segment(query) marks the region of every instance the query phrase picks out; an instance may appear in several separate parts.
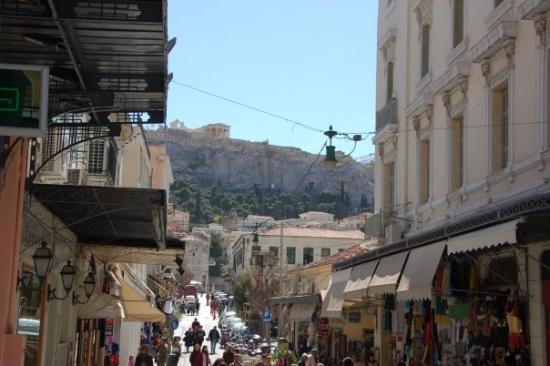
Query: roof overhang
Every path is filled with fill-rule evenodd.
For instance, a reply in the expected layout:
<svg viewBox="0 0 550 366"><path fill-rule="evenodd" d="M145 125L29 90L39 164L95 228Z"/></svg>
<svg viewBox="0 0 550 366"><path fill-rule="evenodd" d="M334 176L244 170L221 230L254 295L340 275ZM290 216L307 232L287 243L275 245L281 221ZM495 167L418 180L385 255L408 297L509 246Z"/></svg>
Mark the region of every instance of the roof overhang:
<svg viewBox="0 0 550 366"><path fill-rule="evenodd" d="M174 264L176 256L184 257L184 249L168 249L160 250L152 248L135 248L122 246L100 245L91 245L84 245L82 248L92 254L103 263L121 262L134 264L165 265L170 265Z"/></svg>
<svg viewBox="0 0 550 366"><path fill-rule="evenodd" d="M50 71L48 119L67 112L90 113L90 124L116 126L109 118L109 113L125 113L128 123L165 123L167 85L170 78L167 71L168 54L176 41L167 42L167 0L107 0L85 1L60 0L38 1L1 0L0 17L2 21L2 35L0 39L1 59L2 63L48 66Z"/></svg>
<svg viewBox="0 0 550 366"><path fill-rule="evenodd" d="M157 189L82 186L43 184L33 184L31 192L34 197L62 222L70 230L75 234L79 243L90 245L157 249L162 250L166 249L166 191ZM128 262L128 258L124 257L124 262Z"/></svg>
<svg viewBox="0 0 550 366"><path fill-rule="evenodd" d="M268 302L271 305L298 304L314 304L319 303L320 299L319 294L315 293L316 294L309 294L299 295L287 297L274 297L269 299Z"/></svg>

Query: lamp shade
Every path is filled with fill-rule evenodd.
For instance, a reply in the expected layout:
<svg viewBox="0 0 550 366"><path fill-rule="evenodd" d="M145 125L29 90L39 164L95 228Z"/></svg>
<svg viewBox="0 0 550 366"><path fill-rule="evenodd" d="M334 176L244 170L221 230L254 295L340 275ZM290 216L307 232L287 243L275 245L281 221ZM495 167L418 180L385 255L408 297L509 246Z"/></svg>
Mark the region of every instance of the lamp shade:
<svg viewBox="0 0 550 366"><path fill-rule="evenodd" d="M68 292L72 289L73 283L76 273L76 269L71 263L71 261L67 261L67 263L62 269L60 273L63 286L63 287L67 293Z"/></svg>
<svg viewBox="0 0 550 366"><path fill-rule="evenodd" d="M92 295L95 288L96 282L96 281L94 277L91 272L90 272L84 281L84 290L87 297L88 298L90 298Z"/></svg>
<svg viewBox="0 0 550 366"><path fill-rule="evenodd" d="M36 249L35 253L32 256L34 263L35 270L36 274L39 279L43 279L47 276L50 269L51 264L53 256L51 250L47 246L47 242L43 241L40 247Z"/></svg>
<svg viewBox="0 0 550 366"><path fill-rule="evenodd" d="M325 168L329 171L333 171L336 167L337 163L335 150L335 146L326 146L326 154L325 158L322 162Z"/></svg>

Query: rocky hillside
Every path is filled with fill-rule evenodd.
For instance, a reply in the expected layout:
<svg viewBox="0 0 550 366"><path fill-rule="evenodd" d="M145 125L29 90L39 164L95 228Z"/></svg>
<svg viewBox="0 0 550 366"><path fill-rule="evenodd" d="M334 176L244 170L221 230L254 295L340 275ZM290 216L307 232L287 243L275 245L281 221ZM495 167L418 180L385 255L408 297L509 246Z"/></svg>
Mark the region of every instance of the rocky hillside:
<svg viewBox="0 0 550 366"><path fill-rule="evenodd" d="M207 188L217 184L222 186L225 191L233 191L248 190L255 186L260 189L294 193L309 192L318 194L325 193L339 194L342 183L354 209L360 206L362 195L370 205L373 201L373 187L374 174L372 166L366 166L348 158L343 160L333 172L327 172L320 162L313 164L309 173L300 183L306 172L316 158L316 156L296 148L275 146L269 144L228 138L213 138L208 135L185 129L168 128L157 131L147 131L147 137L149 144L165 143L172 162L175 179L183 179L197 186Z"/></svg>

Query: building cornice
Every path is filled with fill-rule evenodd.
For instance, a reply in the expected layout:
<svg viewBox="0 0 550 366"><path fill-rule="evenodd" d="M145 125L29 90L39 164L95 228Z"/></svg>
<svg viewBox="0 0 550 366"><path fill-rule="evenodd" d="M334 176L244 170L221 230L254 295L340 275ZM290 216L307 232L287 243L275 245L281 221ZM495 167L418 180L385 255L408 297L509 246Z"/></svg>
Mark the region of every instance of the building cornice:
<svg viewBox="0 0 550 366"><path fill-rule="evenodd" d="M432 89L435 94L439 94L443 92L450 92L456 87L463 81L468 78L470 70L470 62L459 62L449 67L448 71L442 75L432 83Z"/></svg>
<svg viewBox="0 0 550 366"><path fill-rule="evenodd" d="M515 40L517 33L517 29L518 23L514 21L505 21L507 22L502 22L479 41L476 45L472 47L471 52L473 62L478 63L485 59L489 59L490 58L503 48L506 43L511 40Z"/></svg>
<svg viewBox="0 0 550 366"><path fill-rule="evenodd" d="M399 240L351 259L334 265L334 270L341 270L391 254L404 251L461 235L490 226L520 218L525 216L550 215L550 193L547 192L542 194L534 195L524 198L517 198L512 202L491 206L484 210L480 209L476 213L453 222L448 221L444 224L423 233Z"/></svg>

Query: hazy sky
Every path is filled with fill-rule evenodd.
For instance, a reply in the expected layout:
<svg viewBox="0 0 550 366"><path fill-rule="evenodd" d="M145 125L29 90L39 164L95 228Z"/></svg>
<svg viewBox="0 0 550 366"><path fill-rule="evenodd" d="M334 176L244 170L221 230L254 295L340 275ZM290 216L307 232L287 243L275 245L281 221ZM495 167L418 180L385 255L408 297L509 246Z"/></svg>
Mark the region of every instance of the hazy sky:
<svg viewBox="0 0 550 366"><path fill-rule="evenodd" d="M349 132L369 132L374 130L377 0L271 0L171 0L169 4L169 37L177 37L177 44L170 54L170 71L174 73L174 81L187 84L325 130L332 124L335 130ZM317 154L325 139L322 134L292 124L197 92L171 82L169 89L168 108L168 122L178 118L191 127L198 127L207 123L222 122L232 126L231 137L257 141L269 140L273 144L299 147ZM352 156L361 156L372 152L371 137L360 143ZM353 144L338 139L335 143L338 149L349 153Z"/></svg>

